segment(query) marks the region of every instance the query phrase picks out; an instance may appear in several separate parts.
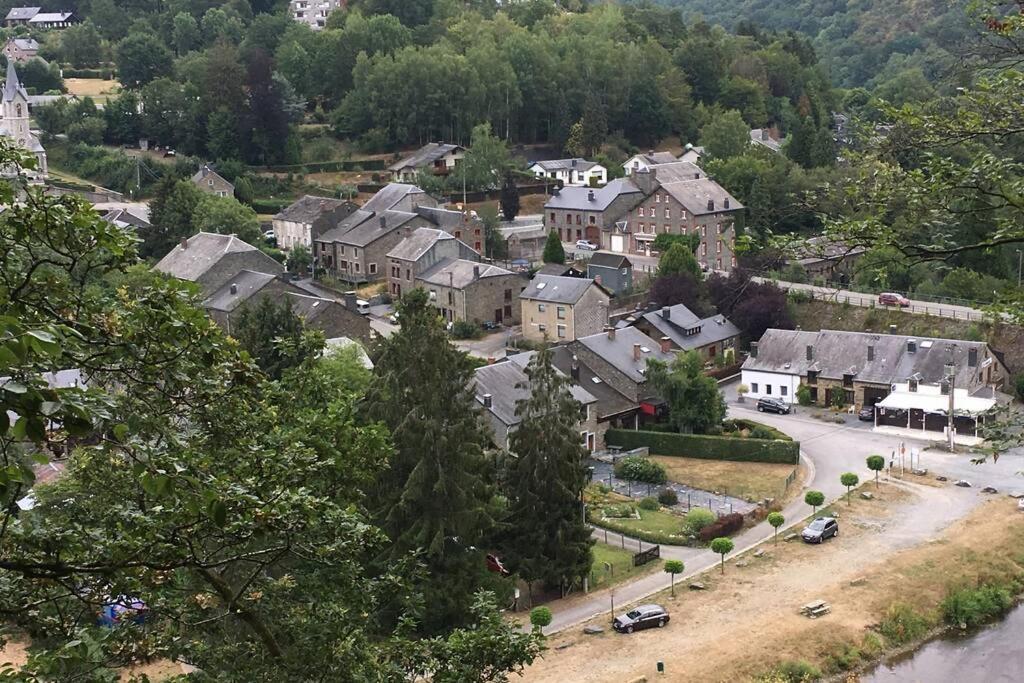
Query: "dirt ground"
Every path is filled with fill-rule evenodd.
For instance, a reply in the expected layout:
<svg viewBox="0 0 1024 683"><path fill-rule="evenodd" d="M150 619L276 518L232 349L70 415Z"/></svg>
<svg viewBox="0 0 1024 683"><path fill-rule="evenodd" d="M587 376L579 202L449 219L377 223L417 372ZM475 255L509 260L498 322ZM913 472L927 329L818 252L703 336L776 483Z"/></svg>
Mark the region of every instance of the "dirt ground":
<svg viewBox="0 0 1024 683"><path fill-rule="evenodd" d="M794 541L766 545L764 557L743 556L748 566L736 568L737 558L728 558L724 576L712 569L701 577L707 591L678 590L674 600L665 592L650 599L667 606L674 618L667 627L624 636L610 631L607 616L590 623L607 628L600 636L585 636L578 627L550 639L548 652L525 672L525 681L626 681L645 675L655 681L657 661L665 662L668 681L749 681L783 660L804 659L819 666L842 645L860 643L868 627L878 622L890 604L904 599L919 607L935 607L950 584L979 576L993 564L992 548L1022 547L1024 531L1013 501L994 498L967 514L980 500L945 489L883 485L871 502L855 498L852 508L840 502L834 508L840 515L841 535L818 547ZM819 598L831 604L831 614L812 621L798 614L800 606ZM1024 562L1019 550L1015 562Z"/></svg>
<svg viewBox="0 0 1024 683"><path fill-rule="evenodd" d="M94 99L103 100L120 90L120 83L116 80L89 79L81 78L68 78L63 81L69 93L81 97L89 96Z"/></svg>

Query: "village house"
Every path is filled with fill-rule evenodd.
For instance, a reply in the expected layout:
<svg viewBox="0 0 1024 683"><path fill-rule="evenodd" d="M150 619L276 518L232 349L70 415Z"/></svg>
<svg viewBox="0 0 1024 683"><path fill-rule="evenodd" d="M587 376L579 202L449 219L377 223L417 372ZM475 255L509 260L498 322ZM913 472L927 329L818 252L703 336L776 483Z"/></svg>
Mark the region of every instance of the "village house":
<svg viewBox="0 0 1024 683"><path fill-rule="evenodd" d="M34 155L36 162L36 168L25 172L30 178L45 179L48 173L48 169L46 152L38 137L30 130L30 118L29 97L16 72L14 61L8 61L5 81L2 93L2 106L0 106L0 134L10 139L17 145Z"/></svg>
<svg viewBox="0 0 1024 683"><path fill-rule="evenodd" d="M986 394L1002 388L1009 373L1001 359L986 343L902 335L824 330L818 332L768 329L758 342L752 342L749 356L742 366L742 383L748 387L750 398L771 397L790 403L796 402L796 392L801 385L806 385L812 402L820 406L837 405L851 406L857 409L879 405L894 391L894 385L905 383L915 388L926 385L939 386L948 381L950 363L954 370L954 387L966 391L969 395Z"/></svg>
<svg viewBox="0 0 1024 683"><path fill-rule="evenodd" d="M192 176L192 181L199 189L208 194L220 197L234 197L234 186L228 181L221 176L207 164L203 164L200 168L197 173Z"/></svg>
<svg viewBox="0 0 1024 683"><path fill-rule="evenodd" d="M319 233L314 234L314 225L324 225L323 221L318 224L318 219L324 217L336 224L355 211L359 207L351 201L316 196L305 195L275 215L272 220L272 226L277 247L288 252L295 247L301 245L311 249L315 237L319 237Z"/></svg>
<svg viewBox="0 0 1024 683"><path fill-rule="evenodd" d="M114 208L107 210L100 215L102 219L119 227L124 228L129 228L137 233L143 231L150 229L151 225L147 219L138 215L127 208Z"/></svg>
<svg viewBox="0 0 1024 683"><path fill-rule="evenodd" d="M240 272L245 270L276 275L284 272L284 267L268 255L234 236L201 232L180 242L154 266L155 270L182 280L193 282L200 286L205 296L209 296L225 285Z"/></svg>
<svg viewBox="0 0 1024 683"><path fill-rule="evenodd" d="M386 275L387 254L404 238L407 228L409 233L421 227L436 227L429 212L418 212L423 208L437 208L437 201L421 189L413 185L392 183L384 187L363 205L334 225L319 225L326 221L323 217L314 223L314 256L319 266L336 279L353 284L376 281Z"/></svg>
<svg viewBox="0 0 1024 683"><path fill-rule="evenodd" d="M671 163L679 161L677 157L670 152L660 152L649 151L649 152L635 155L626 161L622 166L625 175L629 176L638 171L643 171L655 165Z"/></svg>
<svg viewBox="0 0 1024 683"><path fill-rule="evenodd" d="M705 154L704 146L695 146L688 142L684 150L683 154L679 157L679 161L697 164Z"/></svg>
<svg viewBox="0 0 1024 683"><path fill-rule="evenodd" d="M820 278L828 282L848 283L854 272L854 267L861 256L867 251L864 246L851 246L824 236L804 238L794 245L794 253L788 264L798 263L807 275L807 281L813 281Z"/></svg>
<svg viewBox="0 0 1024 683"><path fill-rule="evenodd" d="M586 277L591 278L615 295L629 294L633 288L633 268L631 263L624 255L605 252L599 252L592 255L587 264Z"/></svg>
<svg viewBox="0 0 1024 683"><path fill-rule="evenodd" d="M68 11L48 12L43 12L41 7L17 7L10 9L4 20L4 25L8 27L21 26L44 29L51 28L64 28L76 22L73 12Z"/></svg>
<svg viewBox="0 0 1024 683"><path fill-rule="evenodd" d="M621 393L574 353L570 345L557 345L552 347L553 363L574 384L582 387L595 398L597 445L599 449L605 446L605 435L608 429L638 429L640 425L640 407L638 402L631 400ZM617 371L602 364L604 375L613 374L612 382L616 381Z"/></svg>
<svg viewBox="0 0 1024 683"><path fill-rule="evenodd" d="M701 318L688 309L685 305L679 304L647 312L637 318L635 326L653 338L661 340L667 339L671 349L679 351L696 351L708 362L714 362L719 359L728 360L735 357L741 332L731 321L719 314L705 318Z"/></svg>
<svg viewBox="0 0 1024 683"><path fill-rule="evenodd" d="M7 60L17 63L24 63L37 56L39 51L39 45L37 41L31 38L26 38L10 37L7 41L2 51Z"/></svg>
<svg viewBox="0 0 1024 683"><path fill-rule="evenodd" d="M313 30L321 30L325 28L329 14L335 10L346 6L348 0L289 0L289 13L293 20L307 25Z"/></svg>
<svg viewBox="0 0 1024 683"><path fill-rule="evenodd" d="M598 163L580 158L572 158L534 162L528 169L539 179L549 179L562 182L566 186L573 186L590 187L604 184L607 180L607 169Z"/></svg>
<svg viewBox="0 0 1024 683"><path fill-rule="evenodd" d="M391 165L388 169L391 173L393 181L397 182L412 183L416 181L417 174L422 171L441 176L445 176L452 172L465 156L465 149L458 145L437 142L427 144L408 156Z"/></svg>
<svg viewBox="0 0 1024 683"><path fill-rule="evenodd" d="M643 199L643 194L638 186L628 179L616 179L599 188L567 187L554 191L545 204L544 211L544 226L547 233L554 229L563 241L570 242L585 239L596 244L600 243L602 231L609 231L620 218L627 214L630 209Z"/></svg>
<svg viewBox="0 0 1024 683"><path fill-rule="evenodd" d="M775 137L776 132L770 129L753 129L749 132L751 144L763 147L775 153L781 153L781 141Z"/></svg>
<svg viewBox="0 0 1024 683"><path fill-rule="evenodd" d="M567 342L602 330L608 323L610 296L607 291L590 279L541 275L537 274L519 296L524 339L532 341Z"/></svg>
<svg viewBox="0 0 1024 683"><path fill-rule="evenodd" d="M483 409L486 420L491 429L492 441L500 449L509 451L510 436L522 421L516 413L517 402L528 398L531 394L530 381L524 370L533 352L514 355L502 362L481 367L475 371L473 380L476 399ZM573 397L580 405L580 420L577 427L581 443L591 452L600 447L599 443L603 444L603 432L599 440L595 397L577 384L571 384L569 390Z"/></svg>
<svg viewBox="0 0 1024 683"><path fill-rule="evenodd" d="M467 244L450 233L437 228L419 228L413 231L403 228L403 239L387 254L388 264L388 290L392 297L399 298L404 293L418 286L417 279L443 261L458 259L480 262L480 255Z"/></svg>

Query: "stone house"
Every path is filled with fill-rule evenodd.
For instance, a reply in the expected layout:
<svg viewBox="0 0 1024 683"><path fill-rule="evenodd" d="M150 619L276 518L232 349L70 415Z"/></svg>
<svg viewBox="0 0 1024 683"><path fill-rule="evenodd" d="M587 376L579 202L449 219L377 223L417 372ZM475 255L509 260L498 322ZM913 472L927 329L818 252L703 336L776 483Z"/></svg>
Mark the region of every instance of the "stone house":
<svg viewBox="0 0 1024 683"><path fill-rule="evenodd" d="M192 178L193 183L203 192L224 198L234 196L234 186L228 181L221 176L207 164L204 164Z"/></svg>
<svg viewBox="0 0 1024 683"><path fill-rule="evenodd" d="M417 174L422 171L441 176L445 176L452 172L465 156L465 149L458 145L436 142L427 144L388 167L394 182L400 182L411 183L416 181Z"/></svg>
<svg viewBox="0 0 1024 683"><path fill-rule="evenodd" d="M510 434L517 428L521 421L516 414L516 405L518 401L528 398L531 392L529 379L524 370L533 354L529 352L514 355L502 362L478 368L474 373L473 388L478 403L482 408L487 422L491 429L493 443L500 449L508 451ZM596 398L577 384L571 384L569 389L573 397L580 405L580 419L578 427L581 443L591 452L603 445L603 431L599 433L600 428L597 419Z"/></svg>
<svg viewBox="0 0 1024 683"><path fill-rule="evenodd" d="M497 266L464 259L444 259L418 276L417 286L427 290L432 304L440 310L442 315L448 322L463 321L478 323L491 322L508 325L519 325L520 319L516 299L526 283L525 277Z"/></svg>
<svg viewBox="0 0 1024 683"><path fill-rule="evenodd" d="M585 238L596 244L602 241L602 232L611 230L616 222L643 198L640 188L628 179L616 179L599 188L567 187L554 191L544 206L544 225L546 233L555 230L564 242L574 242Z"/></svg>
<svg viewBox="0 0 1024 683"><path fill-rule="evenodd" d="M403 240L387 254L388 266L388 291L395 299L418 285L417 280L425 273L441 262L457 259L480 262L480 255L467 244L450 233L437 228L419 228L413 231L403 228Z"/></svg>
<svg viewBox="0 0 1024 683"><path fill-rule="evenodd" d="M594 253L587 263L587 269L586 276L594 280L614 294L619 295L631 293L633 286L633 268L631 263L624 255L605 252Z"/></svg>
<svg viewBox="0 0 1024 683"><path fill-rule="evenodd" d="M625 162L622 166L625 175L629 176L638 171L643 171L655 165L662 164L674 163L680 160L670 152L658 152L650 151L646 153L636 154Z"/></svg>
<svg viewBox="0 0 1024 683"><path fill-rule="evenodd" d="M596 371L574 353L570 345L556 345L551 348L555 367L570 379L573 384L581 386L596 399L595 407L597 423L597 445L599 449L605 446L604 438L608 429L616 428L627 429L638 429L640 425L640 406L638 402L629 399L601 377ZM606 375L610 372L605 368Z"/></svg>
<svg viewBox="0 0 1024 683"><path fill-rule="evenodd" d="M603 330L608 324L610 294L591 279L542 275L537 274L519 296L524 339L535 341L567 342Z"/></svg>
<svg viewBox="0 0 1024 683"><path fill-rule="evenodd" d="M706 150L701 146L695 146L691 143L687 143L682 154L679 159L679 161L697 164L704 155Z"/></svg>
<svg viewBox="0 0 1024 683"><path fill-rule="evenodd" d="M289 0L289 13L294 21L308 25L311 29L316 31L325 28L329 14L335 10L346 6L348 0Z"/></svg>
<svg viewBox="0 0 1024 683"><path fill-rule="evenodd" d="M154 266L154 270L164 273L179 279L197 283L201 288L205 296L209 296L228 283L238 273L245 270L275 275L285 272L283 265L261 251L234 236L201 232L180 242Z"/></svg>
<svg viewBox="0 0 1024 683"><path fill-rule="evenodd" d="M9 62L21 63L26 62L33 58L37 57L39 50L39 45L37 41L31 38L25 38L11 37L7 41L2 51Z"/></svg>
<svg viewBox="0 0 1024 683"><path fill-rule="evenodd" d="M886 398L897 384L940 385L948 380L947 363L954 369L954 387L975 395L1001 389L1010 375L1001 359L986 343L902 335L824 330L818 332L769 329L758 342L752 343L750 355L742 366L742 383L748 387L750 398L773 397L793 404L799 385L807 385L812 402L823 406L839 403L857 408L873 406Z"/></svg>
<svg viewBox="0 0 1024 683"><path fill-rule="evenodd" d="M607 169L599 163L580 158L552 160L534 162L529 168L537 179L548 179L561 182L564 186L574 186L589 187L606 184L608 176Z"/></svg>
<svg viewBox="0 0 1024 683"><path fill-rule="evenodd" d="M867 251L864 246L851 246L824 236L803 239L796 247L793 259L787 263L797 263L805 270L809 281L821 278L828 282L848 282L854 273L855 266L860 257Z"/></svg>
<svg viewBox="0 0 1024 683"><path fill-rule="evenodd" d="M734 358L741 332L730 320L719 314L705 318L699 317L682 304L647 312L638 317L635 326L653 338L661 340L667 339L673 350L698 351L706 361L711 362L730 355Z"/></svg>
<svg viewBox="0 0 1024 683"><path fill-rule="evenodd" d="M296 246L303 245L312 250L313 239L320 236L314 233L314 225L324 225L326 222L318 222L322 217L335 224L354 212L359 207L351 201L306 195L275 215L272 220L274 235L278 248L289 251Z"/></svg>

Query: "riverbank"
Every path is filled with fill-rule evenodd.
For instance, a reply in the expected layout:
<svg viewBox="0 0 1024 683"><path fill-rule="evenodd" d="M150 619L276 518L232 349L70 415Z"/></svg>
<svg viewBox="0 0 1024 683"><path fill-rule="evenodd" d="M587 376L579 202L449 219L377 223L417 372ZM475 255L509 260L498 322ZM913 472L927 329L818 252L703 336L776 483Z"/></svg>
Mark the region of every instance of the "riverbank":
<svg viewBox="0 0 1024 683"><path fill-rule="evenodd" d="M666 605L674 616L668 627L627 636L606 632L597 636L583 636L578 628L551 639L549 651L525 673L527 681L589 680L610 682L657 674L656 663L664 662L668 675L680 680L755 680L784 664L801 660L820 675L848 673L870 662L875 662L897 645L886 635L906 630L921 639L938 621L938 608L950 588L1024 575L1024 529L1013 501L984 499L971 490L942 487L884 484L871 502L855 497L851 508L842 503L833 506L840 514L841 536L819 547L794 542L766 546L763 557L728 558L724 576L713 570L699 577L706 590L678 592L675 601L665 592L650 599ZM832 605L831 613L815 621L799 615L800 605L821 599ZM607 616L590 623L607 628ZM875 493L873 483L861 489ZM910 621L924 623L907 630Z"/></svg>

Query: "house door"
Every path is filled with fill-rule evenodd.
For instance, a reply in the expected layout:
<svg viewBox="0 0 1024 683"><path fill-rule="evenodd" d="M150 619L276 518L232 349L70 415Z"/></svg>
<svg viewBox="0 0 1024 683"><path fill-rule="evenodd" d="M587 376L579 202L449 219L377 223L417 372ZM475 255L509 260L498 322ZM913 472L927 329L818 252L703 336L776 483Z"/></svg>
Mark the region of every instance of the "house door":
<svg viewBox="0 0 1024 683"><path fill-rule="evenodd" d="M501 308L495 309L494 314L494 322L500 324L503 320L503 312Z"/></svg>
<svg viewBox="0 0 1024 683"><path fill-rule="evenodd" d="M622 253L624 250L624 237L621 235L611 235L611 248L613 252Z"/></svg>

